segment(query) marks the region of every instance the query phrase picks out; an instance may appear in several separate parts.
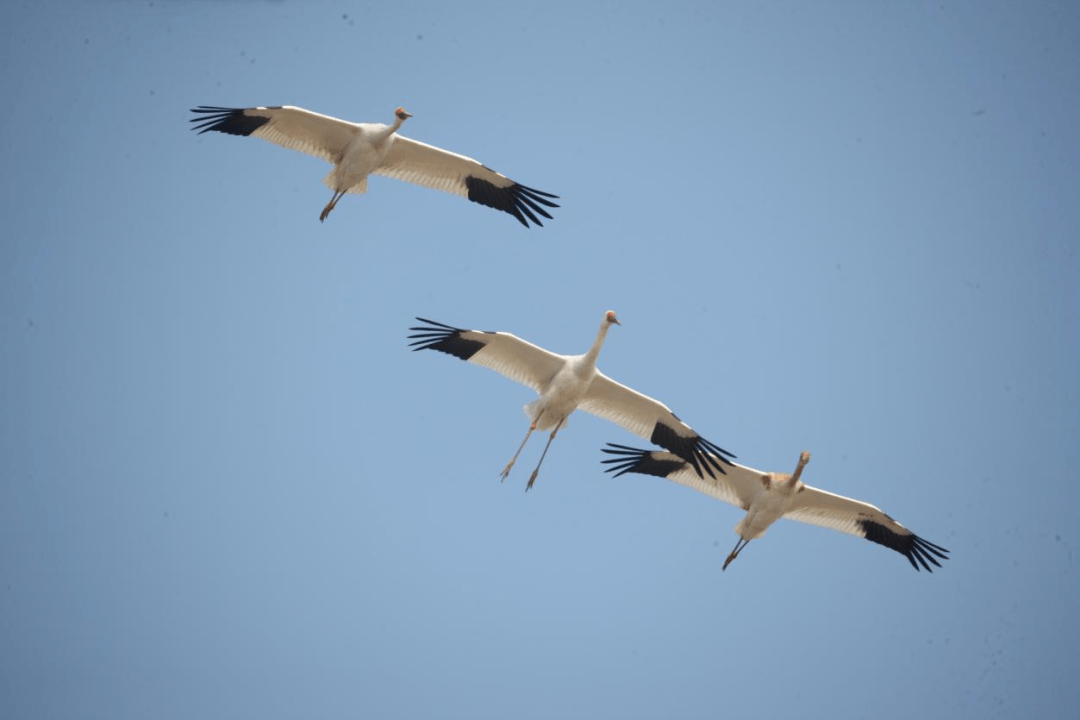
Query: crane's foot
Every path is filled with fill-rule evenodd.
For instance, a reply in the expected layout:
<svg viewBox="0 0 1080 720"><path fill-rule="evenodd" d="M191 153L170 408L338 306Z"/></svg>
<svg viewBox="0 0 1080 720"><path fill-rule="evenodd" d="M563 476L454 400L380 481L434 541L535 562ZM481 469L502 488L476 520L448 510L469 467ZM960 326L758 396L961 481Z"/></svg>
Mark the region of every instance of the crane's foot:
<svg viewBox="0 0 1080 720"><path fill-rule="evenodd" d="M527 484L525 491L528 492L529 489L531 489L538 475L538 467L532 474Z"/></svg>
<svg viewBox="0 0 1080 720"><path fill-rule="evenodd" d="M731 553L727 558L723 566L722 567L722 571L726 570L729 564L734 560L738 553Z"/></svg>
<svg viewBox="0 0 1080 720"><path fill-rule="evenodd" d="M500 474L500 481L505 481L509 474L516 460L511 460L510 462L504 469Z"/></svg>
<svg viewBox="0 0 1080 720"><path fill-rule="evenodd" d="M320 222L325 221L331 211L332 211L333 207L332 205L328 205L322 211L319 218Z"/></svg>

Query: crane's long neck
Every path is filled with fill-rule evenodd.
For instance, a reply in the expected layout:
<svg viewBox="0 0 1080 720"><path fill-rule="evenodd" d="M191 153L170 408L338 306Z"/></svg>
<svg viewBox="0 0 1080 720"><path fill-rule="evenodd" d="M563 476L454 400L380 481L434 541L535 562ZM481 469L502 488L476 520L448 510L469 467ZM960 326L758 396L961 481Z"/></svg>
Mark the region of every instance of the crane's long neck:
<svg viewBox="0 0 1080 720"><path fill-rule="evenodd" d="M596 339L591 347L584 357L585 362L591 366L595 366L599 354L602 346L606 338L607 333L612 323L605 318L600 327Z"/></svg>
<svg viewBox="0 0 1080 720"><path fill-rule="evenodd" d="M798 483L803 470L809 461L810 459L810 453L805 451L801 455L796 468L790 479L790 485L792 488L796 487Z"/></svg>
<svg viewBox="0 0 1080 720"><path fill-rule="evenodd" d="M395 116L394 122L383 131L380 139L384 140L390 137L399 130L406 118L407 117Z"/></svg>

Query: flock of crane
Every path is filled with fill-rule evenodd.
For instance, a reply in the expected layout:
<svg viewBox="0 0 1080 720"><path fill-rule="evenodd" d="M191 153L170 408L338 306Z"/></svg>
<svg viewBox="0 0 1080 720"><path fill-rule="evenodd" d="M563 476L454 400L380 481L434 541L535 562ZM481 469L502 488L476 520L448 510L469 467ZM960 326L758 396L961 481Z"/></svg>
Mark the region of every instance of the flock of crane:
<svg viewBox="0 0 1080 720"><path fill-rule="evenodd" d="M665 450L651 451L611 443L601 451L613 457L602 461L616 477L628 472L663 477L746 510L746 516L734 527L739 539L723 565L724 570L751 540L761 537L776 520L784 518L828 528L879 543L904 555L916 570L940 566L949 551L919 537L873 505L807 486L799 479L811 455L803 451L793 473L764 472L733 462L735 456L699 435L664 404L607 377L597 367L597 359L611 326L621 324L613 311L606 312L592 346L582 355L559 355L507 333L467 330L421 318L409 337L414 350L432 349L487 368L534 389L539 397L524 407L530 425L524 439L500 475L505 480L534 430L551 432L525 490L531 489L552 442L570 414L579 409L615 423ZM537 215L547 218L557 196L522 185L468 157L404 137L397 132L411 114L397 107L392 124L354 123L294 107L231 108L202 106L193 109L195 130L258 137L278 145L324 159L334 166L324 180L334 193L318 218L323 222L346 193L364 193L372 173L463 196L472 201L511 214L525 226L543 224Z"/></svg>

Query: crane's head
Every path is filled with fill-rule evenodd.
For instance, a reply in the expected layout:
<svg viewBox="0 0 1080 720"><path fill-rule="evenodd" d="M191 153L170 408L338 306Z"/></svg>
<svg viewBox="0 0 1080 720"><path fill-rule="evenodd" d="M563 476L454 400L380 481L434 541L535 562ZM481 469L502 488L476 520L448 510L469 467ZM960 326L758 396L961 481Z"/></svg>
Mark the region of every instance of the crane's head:
<svg viewBox="0 0 1080 720"><path fill-rule="evenodd" d="M606 312L606 319L607 323L621 325L620 321L617 319L615 311L610 310Z"/></svg>
<svg viewBox="0 0 1080 720"><path fill-rule="evenodd" d="M395 111L395 115L398 119L403 121L413 116L408 112L402 107L397 107Z"/></svg>

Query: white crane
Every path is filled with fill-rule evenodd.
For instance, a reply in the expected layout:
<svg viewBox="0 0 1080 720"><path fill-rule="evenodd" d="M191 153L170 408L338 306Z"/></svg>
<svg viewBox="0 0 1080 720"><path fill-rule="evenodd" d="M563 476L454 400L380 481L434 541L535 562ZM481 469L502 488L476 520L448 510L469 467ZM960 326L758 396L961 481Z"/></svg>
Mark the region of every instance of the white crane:
<svg viewBox="0 0 1080 720"><path fill-rule="evenodd" d="M701 474L703 468L712 478L714 469L724 474L723 464L732 464L725 456L736 457L704 439L674 415L664 404L610 379L596 368L597 358L611 325L620 324L613 310L604 315L593 346L583 355L570 356L553 353L508 333L465 330L418 317L426 326L409 328L418 333L410 336L415 351L425 349L440 351L495 371L538 392L540 397L526 405L524 410L530 422L530 427L521 445L500 476L505 480L533 430L552 430L540 460L528 482L526 491L532 487L550 444L571 413L577 408L611 421L652 442L673 452Z"/></svg>
<svg viewBox="0 0 1080 720"><path fill-rule="evenodd" d="M324 221L345 193L366 193L368 175L373 174L387 176L433 189L460 195L472 201L511 214L528 228L528 220L542 227L538 214L551 220L551 215L540 206L560 207L548 199L557 196L521 185L470 158L401 136L397 131L411 114L398 106L392 126L379 123L354 123L291 106L236 108L201 106L190 111L201 115L191 120L200 134L211 131L235 135L258 137L283 147L318 157L333 164L334 168L322 181L335 192L319 217Z"/></svg>
<svg viewBox="0 0 1080 720"><path fill-rule="evenodd" d="M693 472L683 459L669 452L649 451L611 443L602 451L617 456L601 462L613 465L605 470L617 477L628 472L663 477L746 510L748 514L734 527L739 539L723 566L725 570L749 541L761 537L776 520L784 518L829 528L883 545L904 555L918 571L920 566L932 573L931 564L941 567L936 558L947 559L947 550L919 537L873 505L808 486L801 482L800 476L811 455L803 451L793 474L765 472L733 463L724 477L703 478Z"/></svg>

